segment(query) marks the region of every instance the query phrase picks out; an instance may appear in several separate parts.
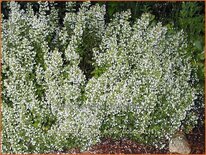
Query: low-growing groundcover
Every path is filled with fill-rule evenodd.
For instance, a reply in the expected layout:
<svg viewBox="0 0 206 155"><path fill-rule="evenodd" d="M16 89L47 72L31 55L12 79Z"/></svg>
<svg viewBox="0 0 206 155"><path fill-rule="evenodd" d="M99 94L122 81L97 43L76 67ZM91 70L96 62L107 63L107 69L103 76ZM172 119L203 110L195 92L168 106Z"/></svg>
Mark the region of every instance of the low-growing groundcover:
<svg viewBox="0 0 206 155"><path fill-rule="evenodd" d="M155 22L151 14L144 14L134 22L130 22L131 15L130 10L115 14L109 24L105 23L105 6L97 4L91 6L89 2L83 3L77 12L73 10L73 2L66 3L67 12L64 18L63 25L59 25L58 13L55 7L55 3L39 2L39 12L33 12L32 3L27 3L27 8L22 10L16 1L8 3L10 10L8 19L2 19L2 44L3 48L2 73L3 84L2 89L3 107L3 114L2 123L3 127L2 136L2 153L46 153L68 149L79 148L83 151L100 141L101 137L110 137L115 139L128 138L144 144L149 144L161 148L165 147L169 139L179 130L189 131L197 122L197 116L192 111L197 95L202 93L195 85L198 81L196 74L196 68L192 67L191 61L192 57L185 52L188 50L186 36L183 31L178 32L171 28ZM93 69L91 78L86 77L83 68L87 67L81 61L90 55Z"/></svg>

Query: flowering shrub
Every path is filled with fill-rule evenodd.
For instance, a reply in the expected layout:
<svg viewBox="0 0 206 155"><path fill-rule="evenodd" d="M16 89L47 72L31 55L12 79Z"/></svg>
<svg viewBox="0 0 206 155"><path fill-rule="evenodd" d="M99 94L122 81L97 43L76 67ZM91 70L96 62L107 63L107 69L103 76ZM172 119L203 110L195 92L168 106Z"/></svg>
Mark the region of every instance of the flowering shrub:
<svg viewBox="0 0 206 155"><path fill-rule="evenodd" d="M161 25L161 23L154 24L152 21L153 17L149 14L145 14L132 25L129 23L130 12L124 12L116 15L115 19L108 25L104 33L99 49L94 49L94 53L96 62L96 70L101 70L100 74L89 81L86 87L87 104L95 111L98 111L97 117L102 123L100 129L103 135L119 138L124 137L128 137L146 143L148 143L163 147L167 140L178 130L182 128L181 123L187 116L193 125L196 121L196 116L188 112L194 104L195 96L198 92L191 86L196 79L193 77L191 82L192 68L190 63L191 59L190 56L186 56L187 45L185 41L184 33L182 31L177 33Z"/></svg>
<svg viewBox="0 0 206 155"><path fill-rule="evenodd" d="M88 2L84 4L78 14L71 12L67 13L64 22L64 27L60 30L57 23L58 19L57 12L53 3L50 14L47 13L48 9L48 3L40 3L40 10L38 14L34 14L30 2L26 11L20 10L19 5L14 2L9 3L11 9L9 19L3 20L3 30L2 34L3 42L3 99L3 152L10 152L14 153L25 152L23 153L42 152L61 151L70 147L85 147L92 144L99 139L95 138L99 130L92 127L95 120L85 106L81 108L82 103L82 93L85 83L85 76L79 67L80 59L78 52L79 48L82 43L82 37L84 32L99 32L95 35L100 35L104 25L102 21L104 9L97 6L89 8ZM72 5L70 3L66 6L70 9Z"/></svg>
<svg viewBox="0 0 206 155"><path fill-rule="evenodd" d="M132 25L129 21L130 17L130 12L124 12L116 15L108 25L104 23L105 7L97 5L92 6L88 3L83 3L77 14L72 9L73 3L67 3L67 11L62 28L58 22L58 13L55 7L55 3L39 2L39 13L32 10L32 6L29 2L26 10L21 10L18 4L14 2L9 2L10 12L9 18L2 21L3 58L2 63L3 91L3 114L2 149L4 153L45 153L78 147L84 150L93 144L97 143L102 136L109 136L116 138L128 137L146 143L165 144L164 140L170 138L173 133L180 128L182 120L189 116L191 124L196 122L196 116L188 112L194 103L196 92L192 85L194 78L191 78L191 72L190 57L186 56L185 51L187 47L183 32L174 33L159 23L155 24L151 22L152 16L146 13ZM84 59L92 56L93 51L95 66L91 79L85 76L89 71L85 66Z"/></svg>

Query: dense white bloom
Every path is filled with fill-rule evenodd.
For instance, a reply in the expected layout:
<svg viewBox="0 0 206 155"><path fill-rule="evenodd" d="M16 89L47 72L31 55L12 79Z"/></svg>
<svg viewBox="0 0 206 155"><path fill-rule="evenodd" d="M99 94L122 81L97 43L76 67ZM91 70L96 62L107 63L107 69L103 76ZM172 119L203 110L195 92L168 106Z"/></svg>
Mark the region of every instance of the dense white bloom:
<svg viewBox="0 0 206 155"><path fill-rule="evenodd" d="M80 59L77 49L82 43L83 34L87 29L91 33L97 33L96 36L103 32L104 20L104 16L105 8L97 5L89 8L90 3L84 3L78 13L68 13L65 18L64 26L62 28L58 27L58 13L55 7L55 3L50 3L50 7L47 2L39 2L40 7L39 12L35 14L30 3L28 3L28 7L25 12L20 9L18 3L10 2L9 4L11 9L9 19L3 20L2 30L3 48L3 134L3 152L10 153L45 153L58 150L59 151L73 147L81 147L84 149L98 141L99 129L95 127L97 121L87 107L82 106L82 93L85 83L85 76L79 67ZM63 48L58 49L59 43Z"/></svg>
<svg viewBox="0 0 206 155"><path fill-rule="evenodd" d="M102 132L107 136L114 136L118 138L122 137L129 137L145 143L161 144L165 144L164 140L169 138L181 127L181 121L185 120L187 114L194 104L196 91L189 82L191 75L192 68L190 63L191 58L186 56L186 43L183 31L174 34L169 31L159 23L155 25L151 24L152 15L145 14L131 26L129 22L130 12L124 12L121 14L117 14L114 20L109 24L104 33L99 50L95 49L94 51L97 69L104 68L104 72L97 78L92 78L88 83L86 87L87 101L89 107L95 111L99 111L97 117L101 120ZM193 114L193 123L197 119Z"/></svg>
<svg viewBox="0 0 206 155"><path fill-rule="evenodd" d="M25 11L20 10L18 3L9 2L10 10L9 19L4 19L2 23L3 58L2 63L3 89L3 132L2 149L4 153L46 153L79 147L83 150L96 143L104 136L110 136L114 138L129 137L147 143L151 142L156 145L165 143L162 139L167 139L181 126L181 122L186 118L194 102L197 92L190 83L192 68L190 62L191 58L187 56L185 50L187 46L183 32L172 33L160 23L151 24L151 14L145 14L134 23L130 22L131 13L127 11L116 14L110 24L105 24L105 6L95 5L91 6L89 2L82 3L82 5L76 14L73 9L74 2L66 2L67 11L62 27L59 26L58 12L55 8L55 3L39 2L39 13L34 13L30 2ZM95 76L87 81L84 72L80 67L83 56L92 51L95 68L94 72ZM190 113L190 122L195 123L196 119L194 114Z"/></svg>

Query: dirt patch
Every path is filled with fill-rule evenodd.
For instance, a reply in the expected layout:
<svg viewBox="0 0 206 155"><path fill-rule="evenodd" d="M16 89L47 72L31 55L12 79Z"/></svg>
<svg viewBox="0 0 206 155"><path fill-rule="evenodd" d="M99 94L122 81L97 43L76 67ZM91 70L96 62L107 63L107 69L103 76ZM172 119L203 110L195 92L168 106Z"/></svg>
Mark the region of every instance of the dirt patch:
<svg viewBox="0 0 206 155"><path fill-rule="evenodd" d="M146 146L130 140L126 139L119 140L119 141L111 139L112 138L108 138L106 139L102 139L102 141L98 144L95 145L90 148L89 151L83 152L81 153L108 154L120 154L118 153L125 154L170 154L168 146L163 149L158 149L153 146ZM205 134L204 123L203 125L195 127L190 133L186 135L186 136L191 147L191 154L204 154L205 152ZM73 154L80 153L79 149L75 149L71 150L64 153L69 153Z"/></svg>
<svg viewBox="0 0 206 155"><path fill-rule="evenodd" d="M155 148L156 147L149 146L145 146L132 141L127 139L123 139L120 141L115 141L111 139L104 139L101 143L94 146L89 150L90 153L105 154L109 153L110 154L117 154L121 153L128 154L139 154L146 153L144 154L151 153L157 153L155 154L164 153L169 153L168 150L169 149L164 149L160 150Z"/></svg>

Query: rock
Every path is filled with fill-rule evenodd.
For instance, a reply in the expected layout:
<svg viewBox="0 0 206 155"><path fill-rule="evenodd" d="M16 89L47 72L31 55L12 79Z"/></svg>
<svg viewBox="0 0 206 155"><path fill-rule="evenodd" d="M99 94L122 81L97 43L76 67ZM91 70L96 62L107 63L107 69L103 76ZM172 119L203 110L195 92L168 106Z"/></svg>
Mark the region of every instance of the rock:
<svg viewBox="0 0 206 155"><path fill-rule="evenodd" d="M190 145L189 144L184 134L185 133L179 132L178 133L174 135L171 139L169 143L169 151L172 153L187 154L189 154L191 151Z"/></svg>

